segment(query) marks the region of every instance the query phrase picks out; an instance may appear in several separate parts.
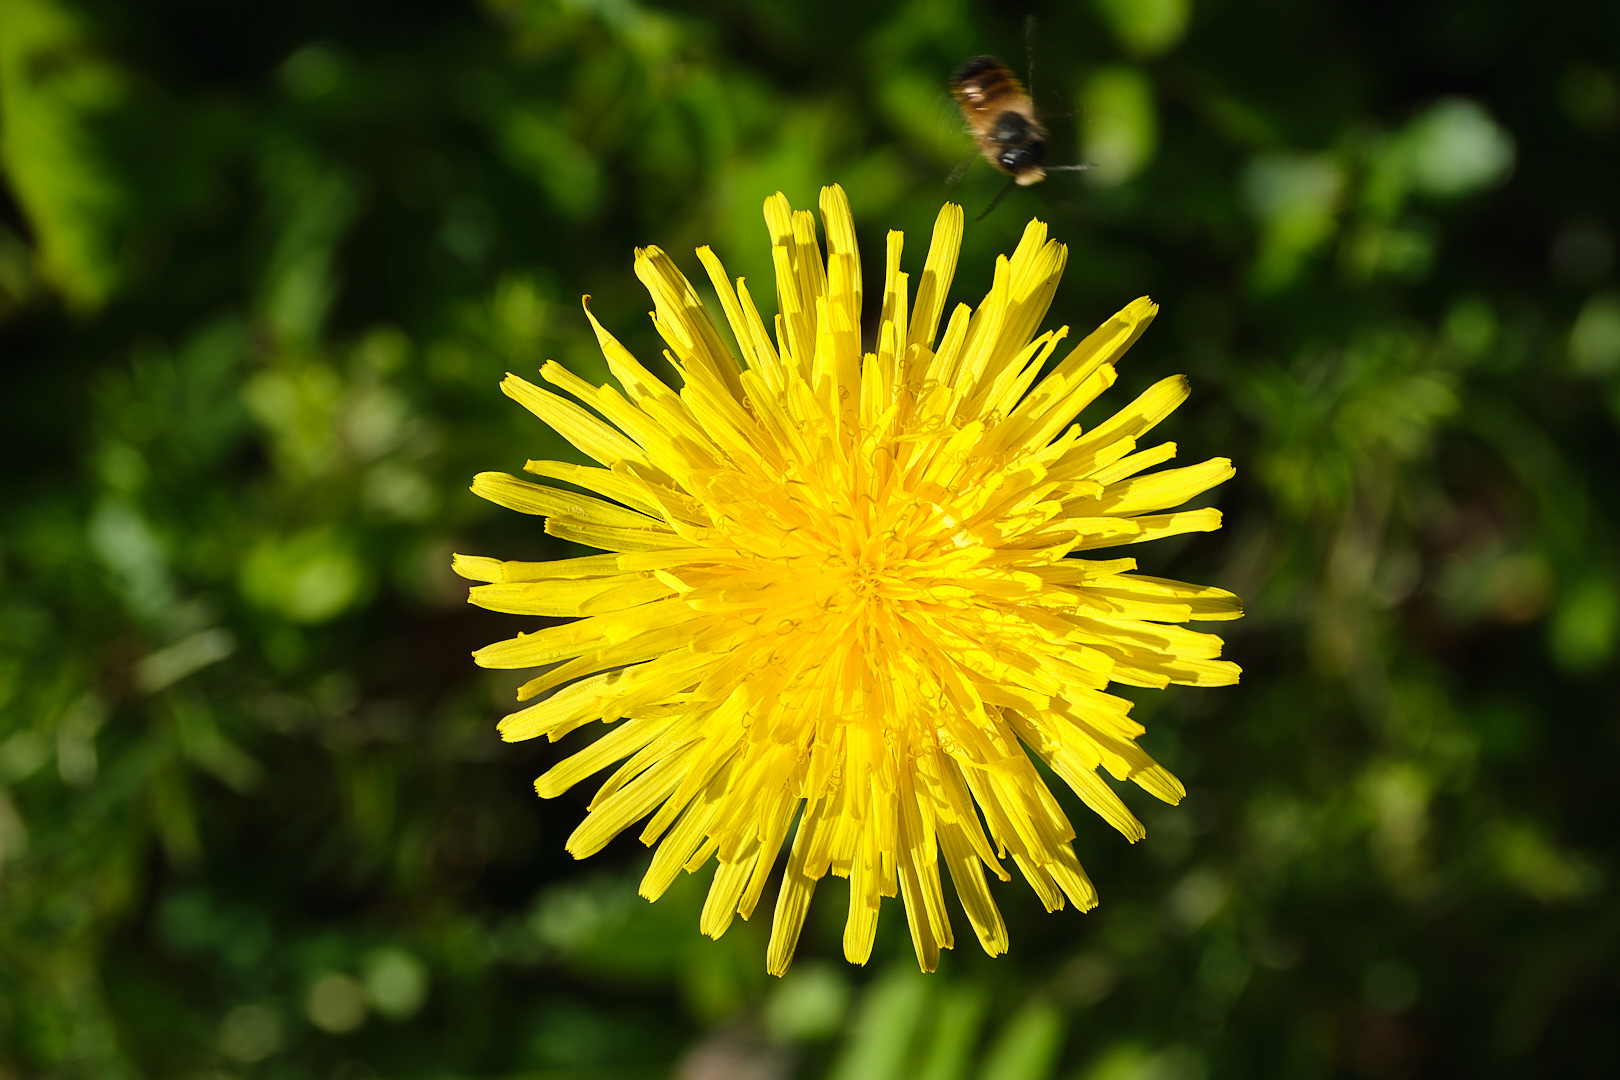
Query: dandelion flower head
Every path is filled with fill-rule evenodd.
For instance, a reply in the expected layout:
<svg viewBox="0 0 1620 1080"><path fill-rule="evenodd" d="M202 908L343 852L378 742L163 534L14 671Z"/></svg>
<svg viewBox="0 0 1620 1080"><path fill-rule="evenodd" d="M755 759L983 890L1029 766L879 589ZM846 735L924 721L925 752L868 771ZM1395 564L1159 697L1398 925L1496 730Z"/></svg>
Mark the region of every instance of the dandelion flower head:
<svg viewBox="0 0 1620 1080"><path fill-rule="evenodd" d="M877 332L862 348L863 276L848 199L836 185L821 192L824 257L812 213L792 210L780 192L766 202L779 314L767 325L742 279L733 283L708 247L697 251L737 346L734 354L675 263L656 246L636 251L635 272L654 300L652 318L680 387L667 386L586 311L618 386L594 386L552 361L539 374L557 393L508 374L501 388L597 464L530 460L525 470L562 487L482 472L471 490L503 507L545 517L545 532L605 553L543 563L456 556L474 604L504 612L569 619L478 650L483 667L545 669L518 692L529 705L499 723L504 739L556 738L599 721L605 733L540 776L536 790L549 798L615 764L566 848L582 859L643 818L642 842L657 847L639 890L649 900L714 861L700 929L714 938L754 911L786 846L766 962L773 974L788 969L816 884L830 872L850 882L843 951L856 964L870 958L882 898L901 896L920 967L931 971L954 940L942 883L947 874L983 949L1003 953L1008 933L985 876L1010 879L1009 860L1049 910L1095 907L1097 895L1070 847L1075 831L1031 760L1038 756L1092 810L1134 842L1145 830L1098 770L1174 804L1185 789L1135 742L1144 730L1107 686L1228 685L1239 677L1216 638L1178 624L1238 617L1239 601L1226 591L1136 574L1135 559L1094 557L1096 550L1220 526L1217 509L1172 509L1234 474L1228 459L1144 473L1174 456L1175 444L1138 445L1189 393L1184 377L1165 378L1114 415L1086 429L1073 418L1115 380L1115 365L1158 310L1147 297L1134 301L1050 365L1067 328L1038 333L1065 263L1065 249L1032 220L977 310L958 304L939 331L963 233L961 208L942 208L916 290L901 268L902 234L888 233Z"/></svg>

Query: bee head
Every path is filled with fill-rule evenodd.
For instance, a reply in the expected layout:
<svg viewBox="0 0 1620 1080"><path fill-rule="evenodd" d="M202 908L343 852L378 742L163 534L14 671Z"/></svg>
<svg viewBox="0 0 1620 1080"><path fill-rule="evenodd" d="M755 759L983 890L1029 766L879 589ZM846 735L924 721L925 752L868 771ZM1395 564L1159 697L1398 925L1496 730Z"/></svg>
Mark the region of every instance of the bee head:
<svg viewBox="0 0 1620 1080"><path fill-rule="evenodd" d="M1044 132L1018 111L1008 110L998 117L992 132L992 138L998 149L994 162L1004 171L1020 178L1020 182L1031 183L1040 178L1040 171L1045 159L1045 145ZM1023 175L1031 172L1035 174L1031 180L1024 180Z"/></svg>
<svg viewBox="0 0 1620 1080"><path fill-rule="evenodd" d="M1035 183L1044 177L1045 146L1043 142L1035 142L1031 144L1003 149L997 156L996 161L1002 170L1016 177L1019 184L1024 185Z"/></svg>

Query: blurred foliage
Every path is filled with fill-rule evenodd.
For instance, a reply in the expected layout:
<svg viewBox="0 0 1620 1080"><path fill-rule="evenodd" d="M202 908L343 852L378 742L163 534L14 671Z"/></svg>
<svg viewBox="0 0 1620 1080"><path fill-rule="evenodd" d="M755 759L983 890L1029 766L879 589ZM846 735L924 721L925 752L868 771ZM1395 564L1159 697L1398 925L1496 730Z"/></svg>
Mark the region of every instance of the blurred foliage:
<svg viewBox="0 0 1620 1080"><path fill-rule="evenodd" d="M842 963L837 896L821 898L789 976L767 981L758 924L702 939L696 880L649 907L633 895L646 854L630 839L577 866L561 850L584 797L538 802L528 784L555 750L500 744L493 728L521 675L476 671L467 653L522 623L468 608L447 567L452 549L538 559L566 554L533 525L465 493L472 473L567 452L495 390L500 376L554 358L605 379L578 295L642 357L657 356L630 250L712 243L733 271L770 282L761 200L779 188L801 206L833 180L849 190L869 261L895 226L918 261L947 176L973 153L943 86L964 56L1023 53L1023 13L956 0L750 4L608 0L209 5L172 0L0 0L0 953L0 1078L606 1077L1075 1080L1620 1074L1620 842L1605 821L1620 748L1620 461L1619 10L1612 2L1356 4L1150 0L1037 3L1033 92L1052 120L1054 158L1100 165L1023 190L967 233L956 296L974 299L1030 214L1072 248L1052 319L1084 330L1143 292L1165 313L1128 359L1114 401L1175 370L1192 375L1197 393L1170 426L1187 453L1235 458L1224 532L1143 551L1144 569L1236 588L1252 612L1229 639L1241 687L1141 694L1148 748L1189 783L1181 808L1138 805L1150 838L1131 848L1079 811L1077 849L1104 898L1096 913L1046 916L1024 891L1004 889L1014 951L992 962L965 943L935 977L917 975L898 909L891 904L870 971ZM1000 183L979 161L952 195L976 213Z"/></svg>

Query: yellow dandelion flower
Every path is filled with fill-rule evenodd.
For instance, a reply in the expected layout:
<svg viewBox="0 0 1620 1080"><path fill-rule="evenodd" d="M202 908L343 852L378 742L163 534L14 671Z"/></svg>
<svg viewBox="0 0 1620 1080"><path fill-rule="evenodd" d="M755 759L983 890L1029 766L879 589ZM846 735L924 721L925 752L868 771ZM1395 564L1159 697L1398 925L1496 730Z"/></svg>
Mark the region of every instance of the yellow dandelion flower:
<svg viewBox="0 0 1620 1080"><path fill-rule="evenodd" d="M1172 442L1138 450L1138 441L1189 394L1185 378L1169 377L1090 430L1070 421L1116 378L1114 365L1158 310L1146 297L1125 307L1042 374L1067 328L1038 334L1066 257L1033 220L976 311L957 305L935 342L962 237L962 209L943 207L913 301L899 232L888 233L880 319L871 351L862 351L863 277L848 200L836 185L820 195L828 252L823 259L812 213L794 212L780 192L766 202L780 312L768 328L741 278L734 285L708 247L698 251L738 346L735 356L672 259L655 247L636 251L635 270L656 304L652 317L682 388L670 389L586 312L619 387L593 386L552 361L539 374L566 397L509 374L501 387L598 465L529 460L526 471L586 492L482 472L471 490L503 507L545 517L545 532L607 553L538 564L456 556L475 604L502 612L570 619L477 651L486 668L545 668L517 696L538 701L500 721L504 739L556 738L597 720L607 732L539 777L537 793L550 798L616 762L566 849L583 859L643 817L642 842L658 846L639 891L653 901L678 875L717 861L700 925L713 938L754 911L791 830L792 842L778 891L766 966L777 975L788 968L815 886L828 872L850 880L844 954L858 964L869 959L882 898L901 895L922 969L954 944L939 867L943 863L983 949L1003 953L1008 936L983 871L1006 881L1008 855L1048 909L1094 907L1097 895L1070 847L1075 832L1028 756L1037 754L1089 807L1134 842L1145 831L1097 769L1174 804L1185 789L1135 743L1144 730L1106 686L1227 685L1239 677L1216 638L1175 624L1240 616L1232 593L1138 574L1133 558L1087 559L1095 549L1219 527L1217 509L1171 510L1234 474L1228 459L1142 474L1175 455Z"/></svg>

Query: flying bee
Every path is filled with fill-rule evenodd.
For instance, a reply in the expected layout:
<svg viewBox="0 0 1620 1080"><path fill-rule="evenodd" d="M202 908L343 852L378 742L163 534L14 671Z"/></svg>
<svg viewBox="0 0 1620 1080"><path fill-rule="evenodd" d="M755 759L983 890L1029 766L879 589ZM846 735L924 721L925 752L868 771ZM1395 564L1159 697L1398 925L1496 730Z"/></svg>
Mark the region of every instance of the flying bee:
<svg viewBox="0 0 1620 1080"><path fill-rule="evenodd" d="M1044 179L1048 171L1077 171L1093 167L1089 164L1050 166L1046 164L1047 132L1026 89L998 58L980 55L964 62L951 77L951 90L984 157L993 167L1009 176L1009 182L976 220L983 220L1014 186L1029 186Z"/></svg>

